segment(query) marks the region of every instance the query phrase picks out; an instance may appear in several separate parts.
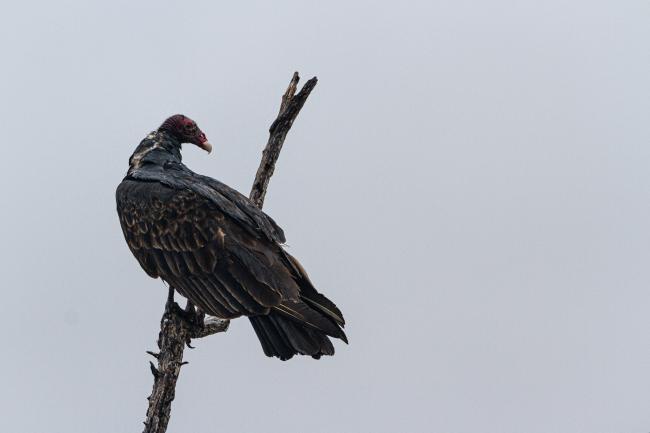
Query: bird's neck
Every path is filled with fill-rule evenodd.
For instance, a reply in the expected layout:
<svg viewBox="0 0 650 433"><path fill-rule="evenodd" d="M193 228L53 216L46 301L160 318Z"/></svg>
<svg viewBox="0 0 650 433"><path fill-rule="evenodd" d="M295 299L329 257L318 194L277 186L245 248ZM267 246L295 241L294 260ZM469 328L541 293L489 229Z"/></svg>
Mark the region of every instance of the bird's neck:
<svg viewBox="0 0 650 433"><path fill-rule="evenodd" d="M177 139L167 132L159 130L152 132L143 139L134 152L129 160L129 172L147 166L162 166L166 163L173 162L181 163L182 159L181 152L181 144Z"/></svg>

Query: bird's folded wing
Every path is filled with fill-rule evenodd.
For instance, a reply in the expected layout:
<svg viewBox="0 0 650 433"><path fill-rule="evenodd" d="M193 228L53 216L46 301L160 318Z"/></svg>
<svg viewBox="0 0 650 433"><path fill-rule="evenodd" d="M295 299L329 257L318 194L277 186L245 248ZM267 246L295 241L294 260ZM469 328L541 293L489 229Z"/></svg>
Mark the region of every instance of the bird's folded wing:
<svg viewBox="0 0 650 433"><path fill-rule="evenodd" d="M233 217L237 210L224 211L224 207L235 206L225 197L221 197L221 205L188 188L180 189L171 188L160 183L125 180L117 190L118 211L122 228L129 247L145 271L152 277L161 277L207 312L220 317L231 318L240 315L267 314L270 308L280 304L283 299L298 299L299 288L283 261L280 246L266 238L259 231L245 225L246 219Z"/></svg>

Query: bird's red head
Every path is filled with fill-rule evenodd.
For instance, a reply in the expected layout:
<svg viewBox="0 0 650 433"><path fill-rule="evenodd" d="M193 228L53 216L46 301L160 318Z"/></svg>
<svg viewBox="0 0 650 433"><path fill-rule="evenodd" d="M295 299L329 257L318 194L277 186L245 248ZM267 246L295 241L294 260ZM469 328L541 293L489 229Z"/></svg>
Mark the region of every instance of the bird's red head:
<svg viewBox="0 0 650 433"><path fill-rule="evenodd" d="M210 153L212 149L212 145L208 141L206 135L204 134L193 120L181 114L177 114L172 116L165 120L158 130L168 132L182 143L190 143L194 144Z"/></svg>

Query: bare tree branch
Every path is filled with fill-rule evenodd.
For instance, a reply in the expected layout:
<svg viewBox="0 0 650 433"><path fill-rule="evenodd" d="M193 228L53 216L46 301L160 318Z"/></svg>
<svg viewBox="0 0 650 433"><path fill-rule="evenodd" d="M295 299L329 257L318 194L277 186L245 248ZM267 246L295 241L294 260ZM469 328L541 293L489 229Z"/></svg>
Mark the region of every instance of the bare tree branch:
<svg viewBox="0 0 650 433"><path fill-rule="evenodd" d="M314 77L307 81L298 94L295 94L300 76L295 72L289 85L283 97L278 115L276 119L269 128L270 135L266 146L263 152L262 158L249 197L257 207L262 208L267 188L271 177L274 171L275 165L287 134L309 95L317 83L317 78Z"/></svg>
<svg viewBox="0 0 650 433"><path fill-rule="evenodd" d="M186 345L190 347L191 340L226 331L230 321L211 317L207 317L189 302L184 310L174 300L174 288L170 286L164 314L161 319L161 327L157 344L159 349L158 353L146 351L157 360L157 366L151 361L150 366L154 378L154 382L146 416L144 433L165 433L169 422L171 411L171 404L175 397L175 388L182 366L188 363L183 361L183 353ZM270 135L251 190L250 198L257 207L262 208L268 185L287 134L309 95L317 83L317 77L308 80L300 91L296 94L299 76L296 71L282 99L279 112L276 119L269 128Z"/></svg>

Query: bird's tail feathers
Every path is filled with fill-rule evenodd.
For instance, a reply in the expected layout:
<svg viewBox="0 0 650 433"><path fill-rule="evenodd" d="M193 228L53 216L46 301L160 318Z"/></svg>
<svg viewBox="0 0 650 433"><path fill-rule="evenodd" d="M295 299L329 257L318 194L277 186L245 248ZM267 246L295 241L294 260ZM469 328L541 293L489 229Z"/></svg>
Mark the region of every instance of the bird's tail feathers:
<svg viewBox="0 0 650 433"><path fill-rule="evenodd" d="M255 331L262 345L265 354L270 357L277 357L283 360L287 360L298 354L311 356L317 360L324 355L334 355L334 348L326 332L322 330L296 320L277 310L273 310L270 314L266 315L249 317ZM343 331L339 329L335 337L347 340Z"/></svg>
<svg viewBox="0 0 650 433"><path fill-rule="evenodd" d="M293 268L297 275L297 282L301 290L300 295L301 299L333 320L340 326L344 326L345 322L343 315L339 308L330 300L316 290L309 277L306 271L297 259L287 252L283 251L285 256Z"/></svg>

